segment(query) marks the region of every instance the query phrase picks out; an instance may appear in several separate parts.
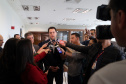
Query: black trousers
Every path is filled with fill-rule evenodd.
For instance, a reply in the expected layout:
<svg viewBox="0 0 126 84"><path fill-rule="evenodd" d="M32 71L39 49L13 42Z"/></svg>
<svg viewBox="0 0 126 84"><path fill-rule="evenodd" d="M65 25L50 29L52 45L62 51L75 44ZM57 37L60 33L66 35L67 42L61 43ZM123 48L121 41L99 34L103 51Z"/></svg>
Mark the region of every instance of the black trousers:
<svg viewBox="0 0 126 84"><path fill-rule="evenodd" d="M73 77L68 75L68 84L82 84L82 76L81 75L75 76Z"/></svg>
<svg viewBox="0 0 126 84"><path fill-rule="evenodd" d="M53 78L55 77L56 84L63 84L63 68L61 68L56 72L52 72L50 69L47 76L48 80L48 84L53 84Z"/></svg>

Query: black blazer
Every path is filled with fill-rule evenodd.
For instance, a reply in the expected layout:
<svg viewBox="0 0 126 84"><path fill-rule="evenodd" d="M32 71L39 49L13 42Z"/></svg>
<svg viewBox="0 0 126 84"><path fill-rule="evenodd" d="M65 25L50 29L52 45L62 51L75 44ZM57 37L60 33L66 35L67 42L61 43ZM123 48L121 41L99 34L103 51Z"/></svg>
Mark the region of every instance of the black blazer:
<svg viewBox="0 0 126 84"><path fill-rule="evenodd" d="M35 49L36 53L39 49L39 46L37 45L33 45Z"/></svg>
<svg viewBox="0 0 126 84"><path fill-rule="evenodd" d="M42 42L38 44L39 47L43 47L41 46L44 45L44 44L49 42L51 40L49 39L47 40Z"/></svg>
<svg viewBox="0 0 126 84"><path fill-rule="evenodd" d="M45 72L49 67L50 66L58 66L62 71L63 67L64 60L62 60L59 53L58 52L57 50L56 52L56 48L54 54L52 51L45 56L38 64L38 65L42 70L43 66L42 68L42 63L44 63L45 67ZM42 45L41 46L46 43L48 43L47 47L51 44L50 39L41 43Z"/></svg>
<svg viewBox="0 0 126 84"><path fill-rule="evenodd" d="M0 54L2 51L2 47L0 47Z"/></svg>

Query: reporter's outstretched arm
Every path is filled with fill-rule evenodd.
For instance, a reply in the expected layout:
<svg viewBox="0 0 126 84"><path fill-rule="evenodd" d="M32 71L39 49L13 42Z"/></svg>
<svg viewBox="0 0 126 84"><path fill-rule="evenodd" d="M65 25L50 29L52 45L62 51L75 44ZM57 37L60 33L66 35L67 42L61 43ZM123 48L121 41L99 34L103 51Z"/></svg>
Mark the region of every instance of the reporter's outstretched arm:
<svg viewBox="0 0 126 84"><path fill-rule="evenodd" d="M39 55L39 53L35 56L34 57L34 61L35 63L39 61L45 57L49 50L50 52L50 49L49 49L42 49L43 53L42 51Z"/></svg>
<svg viewBox="0 0 126 84"><path fill-rule="evenodd" d="M89 50L91 47L92 46L80 46L70 43L69 43L65 41L60 41L59 44L60 46L67 47L71 48L77 51L81 52L85 54L87 54Z"/></svg>
<svg viewBox="0 0 126 84"><path fill-rule="evenodd" d="M45 52L44 48L46 48L48 44L49 43L45 43L37 52L39 54L43 52L44 50Z"/></svg>
<svg viewBox="0 0 126 84"><path fill-rule="evenodd" d="M68 47L80 52L87 54L89 50L91 47L92 46L80 46L70 43L66 43L66 47Z"/></svg>
<svg viewBox="0 0 126 84"><path fill-rule="evenodd" d="M45 43L41 48L43 49L47 47L48 43Z"/></svg>

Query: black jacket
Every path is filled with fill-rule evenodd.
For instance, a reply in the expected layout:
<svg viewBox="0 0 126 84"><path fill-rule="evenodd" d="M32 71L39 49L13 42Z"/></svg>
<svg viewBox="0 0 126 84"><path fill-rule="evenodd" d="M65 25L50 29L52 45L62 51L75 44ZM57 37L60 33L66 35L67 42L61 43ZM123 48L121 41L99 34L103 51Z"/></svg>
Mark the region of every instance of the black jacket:
<svg viewBox="0 0 126 84"><path fill-rule="evenodd" d="M66 46L76 50L85 54L88 54L86 55L85 55L87 60L86 59L87 63L87 65L86 63L87 67L85 73L85 80L84 78L85 84L86 84L90 76L90 71L92 64L93 58L97 55L100 50L102 50L102 46L101 43L97 43L91 46L78 46L70 43L66 43ZM102 60L100 66L99 64L99 69L110 63L121 60L125 59L125 56L123 52L122 52L112 45L104 49L104 53L102 55Z"/></svg>
<svg viewBox="0 0 126 84"><path fill-rule="evenodd" d="M50 40L49 38L48 40L41 42L37 45L40 47L42 47L43 44L44 46L44 44L49 42Z"/></svg>
<svg viewBox="0 0 126 84"><path fill-rule="evenodd" d="M11 69L5 69L3 66L3 64L0 58L0 84L23 84L21 80L20 76L17 75L13 68ZM12 67L14 66L13 64Z"/></svg>
<svg viewBox="0 0 126 84"><path fill-rule="evenodd" d="M2 47L0 47L0 55L2 52Z"/></svg>
<svg viewBox="0 0 126 84"><path fill-rule="evenodd" d="M55 50L54 54L53 51L52 51L45 56L44 59L41 60L38 64L38 65L41 69L44 68L40 65L42 65L42 62L44 62L45 68L45 72L49 67L50 66L57 66L61 69L63 69L63 65L64 61L61 59L60 55L56 49ZM49 47L50 43L51 45L50 39L48 40L43 42L41 46L46 43L48 43L47 47Z"/></svg>

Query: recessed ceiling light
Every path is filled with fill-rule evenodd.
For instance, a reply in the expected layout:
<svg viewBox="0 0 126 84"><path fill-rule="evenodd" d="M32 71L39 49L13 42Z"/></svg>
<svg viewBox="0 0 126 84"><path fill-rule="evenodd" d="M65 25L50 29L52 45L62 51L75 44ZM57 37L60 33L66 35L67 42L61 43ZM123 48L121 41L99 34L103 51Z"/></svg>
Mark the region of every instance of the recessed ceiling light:
<svg viewBox="0 0 126 84"><path fill-rule="evenodd" d="M78 3L82 0L64 0L68 3Z"/></svg>
<svg viewBox="0 0 126 84"><path fill-rule="evenodd" d="M29 7L26 5L22 5L24 11L29 11Z"/></svg>
<svg viewBox="0 0 126 84"><path fill-rule="evenodd" d="M34 11L40 11L40 6L33 6Z"/></svg>
<svg viewBox="0 0 126 84"><path fill-rule="evenodd" d="M92 10L93 9L88 9L84 11L81 13L86 13Z"/></svg>
<svg viewBox="0 0 126 84"><path fill-rule="evenodd" d="M34 24L32 22L29 24Z"/></svg>
<svg viewBox="0 0 126 84"><path fill-rule="evenodd" d="M70 18L64 18L63 21L74 21L76 19Z"/></svg>
<svg viewBox="0 0 126 84"><path fill-rule="evenodd" d="M33 18L31 17L26 17L30 20Z"/></svg>
<svg viewBox="0 0 126 84"><path fill-rule="evenodd" d="M37 21L36 25L40 24L38 23Z"/></svg>
<svg viewBox="0 0 126 84"><path fill-rule="evenodd" d="M86 13L92 10L92 9L81 8L77 8L72 12L75 13Z"/></svg>
<svg viewBox="0 0 126 84"><path fill-rule="evenodd" d="M38 17L34 17L36 20L40 18Z"/></svg>
<svg viewBox="0 0 126 84"><path fill-rule="evenodd" d="M40 6L27 5L22 5L23 10L26 11L40 11Z"/></svg>

